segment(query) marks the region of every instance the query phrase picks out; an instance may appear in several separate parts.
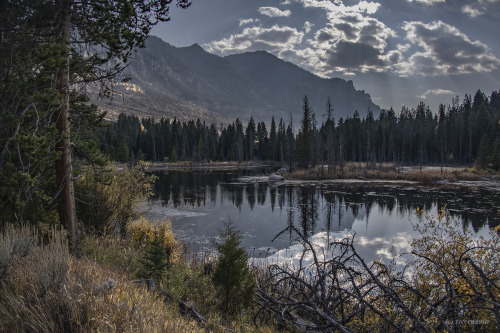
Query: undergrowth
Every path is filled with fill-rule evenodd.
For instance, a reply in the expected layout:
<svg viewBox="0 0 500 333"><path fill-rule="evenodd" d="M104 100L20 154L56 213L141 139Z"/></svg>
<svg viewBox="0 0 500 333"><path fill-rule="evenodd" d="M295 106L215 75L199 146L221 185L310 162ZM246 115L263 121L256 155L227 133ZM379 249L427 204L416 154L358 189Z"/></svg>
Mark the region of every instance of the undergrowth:
<svg viewBox="0 0 500 333"><path fill-rule="evenodd" d="M215 267L216 260L210 251L201 256L186 252L171 235L170 225L166 222L155 225L143 220L130 226L128 237L83 235L77 256L70 254L65 233L60 230L52 230L46 241L42 241L36 230L30 227L17 228L7 224L0 235L0 258L3 269L0 278L0 332L56 332L63 331L82 332L93 331L116 332L198 332L202 331L221 332L267 332L276 331L270 327L257 327L252 323L256 308L250 308L237 314L229 315L221 308L211 276L211 270L206 267ZM153 289L138 279L143 277L144 267L141 261L147 251L149 236L153 234L159 230L166 247L170 246L171 264L167 270L166 278L156 283ZM186 315L180 304L196 310L206 321L201 322Z"/></svg>

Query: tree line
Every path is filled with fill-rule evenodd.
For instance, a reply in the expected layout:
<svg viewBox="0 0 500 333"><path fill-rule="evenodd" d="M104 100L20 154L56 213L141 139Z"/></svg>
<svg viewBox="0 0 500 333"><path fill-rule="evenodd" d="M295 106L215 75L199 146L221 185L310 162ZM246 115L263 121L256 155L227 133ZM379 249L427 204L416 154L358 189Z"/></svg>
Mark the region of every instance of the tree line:
<svg viewBox="0 0 500 333"><path fill-rule="evenodd" d="M342 167L346 161L363 162L370 164L384 162L413 165L434 164L476 164L482 168L491 167L498 171L500 164L500 92L494 90L489 97L479 90L474 96L466 94L461 102L457 95L449 105L441 104L436 112L432 112L429 106L421 102L413 109L403 106L397 114L394 109L382 110L377 119L370 110L365 118L361 118L356 110L352 117L335 119L334 103L328 98L325 110L318 118L310 106L306 95L303 100L302 111L298 132L294 127L293 119L276 121L273 117L269 126L264 121L256 122L252 116L246 125L239 118L227 126L204 123L199 120L183 122L176 119L162 118L158 121L153 118L140 118L132 115L120 114L117 119L99 132L102 150L114 160L124 162L136 159L154 161L189 161L194 162L209 161L243 161L264 160L280 162L284 166L312 167L319 164Z"/></svg>

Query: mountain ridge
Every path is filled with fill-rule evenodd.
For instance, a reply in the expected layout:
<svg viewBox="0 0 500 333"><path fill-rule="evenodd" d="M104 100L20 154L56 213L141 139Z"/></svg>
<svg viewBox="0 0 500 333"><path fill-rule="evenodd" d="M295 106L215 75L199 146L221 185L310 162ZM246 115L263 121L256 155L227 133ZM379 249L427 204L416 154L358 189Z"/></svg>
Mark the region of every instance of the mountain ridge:
<svg viewBox="0 0 500 333"><path fill-rule="evenodd" d="M101 103L101 107L116 115L119 111L145 117L149 116L175 118L185 121L198 118L209 123L227 123L239 118L246 122L252 117L259 121L270 121L270 117L299 120L302 112L302 98L307 95L311 106L318 119L326 113L325 108L328 97L332 102L335 118L352 116L356 109L362 118L370 110L377 115L381 108L372 102L369 94L355 89L353 82L337 78L325 79L317 76L293 64L264 51L247 52L223 57L209 53L197 44L179 48L171 45L156 37L149 37L145 48L136 50L126 73L131 79L129 83L117 85L116 90L121 97L106 103Z"/></svg>

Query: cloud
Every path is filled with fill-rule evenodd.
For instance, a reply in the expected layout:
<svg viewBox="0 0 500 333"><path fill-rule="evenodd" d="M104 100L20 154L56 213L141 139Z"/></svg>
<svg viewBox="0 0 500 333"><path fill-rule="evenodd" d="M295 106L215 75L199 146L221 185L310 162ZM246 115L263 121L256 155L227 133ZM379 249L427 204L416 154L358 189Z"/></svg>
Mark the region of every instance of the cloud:
<svg viewBox="0 0 500 333"><path fill-rule="evenodd" d="M486 45L478 41L472 41L455 27L440 21L427 24L420 22L404 22L402 29L406 31L406 39L412 44L421 48L421 50L415 53L405 62L399 64L398 73L404 76L412 75L418 73L425 76L431 76L453 74L459 74L479 72L489 72L497 68L500 64L500 60L494 56Z"/></svg>
<svg viewBox="0 0 500 333"><path fill-rule="evenodd" d="M378 72L386 70L388 65L394 61L396 55L398 60L401 54L389 53L386 49L388 44L386 40L392 36L396 36L395 32L378 19L366 16L356 11L344 11L344 14L339 15L331 19L328 25L316 32L314 40L310 41L311 45L318 51L318 55L323 61L324 66L320 69L325 70L331 73L340 71L346 73L375 71Z"/></svg>
<svg viewBox="0 0 500 333"><path fill-rule="evenodd" d="M285 10L283 11L275 7L259 7L258 10L260 14L265 15L271 17L287 17L291 15L291 11L289 10Z"/></svg>
<svg viewBox="0 0 500 333"><path fill-rule="evenodd" d="M417 2L422 3L426 5L433 5L439 3L445 3L445 0L406 0L409 2Z"/></svg>
<svg viewBox="0 0 500 333"><path fill-rule="evenodd" d="M239 34L232 35L228 38L223 39L219 41L215 41L204 45L209 52L218 52L223 54L227 54L248 51L262 50L279 53L284 50L291 49L297 44L301 43L304 33L292 27L275 25L273 27L267 28L261 26L244 28L242 32Z"/></svg>
<svg viewBox="0 0 500 333"><path fill-rule="evenodd" d="M248 19L240 19L239 21L239 25L240 27L247 24L258 22L261 20L258 19L250 18Z"/></svg>
<svg viewBox="0 0 500 333"><path fill-rule="evenodd" d="M316 26L315 25L308 21L307 20L304 24L303 28L305 32L305 33L309 33L311 31L312 27Z"/></svg>
<svg viewBox="0 0 500 333"><path fill-rule="evenodd" d="M472 7L471 5L466 5L462 7L462 12L468 15L473 18L474 18L483 14L484 14L483 12L477 9Z"/></svg>
<svg viewBox="0 0 500 333"><path fill-rule="evenodd" d="M479 41L471 41L469 37L454 27L440 21L428 23L418 22L405 22L397 28L400 35L393 29L384 23L377 14L382 4L371 1L312 0L293 0L306 8L317 8L327 19L324 25L318 26L322 20L308 21L304 18L303 26L297 25L249 26L245 25L257 22L257 19L242 19L239 23L243 30L224 39L205 44L206 49L210 52L226 54L258 50L268 51L286 60L301 66L322 77L328 77L373 72L389 72L405 77L416 74L431 76L492 71L500 66L500 60L495 57L487 46ZM446 0L446 4L453 5L472 16L473 8L485 8L500 0L477 0L464 6L460 0ZM272 17L290 15L291 11L270 7L259 7L259 13ZM407 2L418 2L429 6L438 4L445 0L407 0Z"/></svg>
<svg viewBox="0 0 500 333"><path fill-rule="evenodd" d="M347 41L340 41L333 45L327 52L326 64L333 68L344 70L347 69L355 69L363 71L366 69L385 66L380 57L380 52L374 47L368 44L362 43L355 43Z"/></svg>
<svg viewBox="0 0 500 333"><path fill-rule="evenodd" d="M400 54L387 53L387 39L392 36L396 36L395 32L378 19L370 16L378 11L380 4L372 1L361 1L356 4L349 6L338 0L334 1L324 0L298 0L304 7L317 8L323 9L328 20L327 25L315 31L314 38L308 41L314 51L314 57L309 57L301 64L311 68L317 74L324 75L332 75L336 72L349 73L349 75L360 72L375 71L379 72L385 70L388 63L394 60L396 55L399 60Z"/></svg>
<svg viewBox="0 0 500 333"><path fill-rule="evenodd" d="M455 95L455 93L454 92L450 90L440 89L431 89L433 90L428 90L423 94L417 97L424 99L431 95L435 96L440 95Z"/></svg>
<svg viewBox="0 0 500 333"><path fill-rule="evenodd" d="M341 14L354 13L360 13L373 14L377 12L380 5L379 3L365 1L361 1L357 4L352 6L348 6L344 5L342 1L336 0L332 2L328 0L297 0L305 7L321 8L326 10L329 14L329 18L333 18L337 15Z"/></svg>

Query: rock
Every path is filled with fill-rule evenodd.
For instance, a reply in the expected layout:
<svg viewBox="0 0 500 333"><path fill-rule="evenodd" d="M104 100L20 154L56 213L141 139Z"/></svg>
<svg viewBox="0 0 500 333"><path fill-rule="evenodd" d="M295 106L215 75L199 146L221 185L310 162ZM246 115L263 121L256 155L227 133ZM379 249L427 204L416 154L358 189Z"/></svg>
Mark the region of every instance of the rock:
<svg viewBox="0 0 500 333"><path fill-rule="evenodd" d="M284 181L284 177L280 175L275 174L271 174L268 178L268 181L272 181L270 182L277 181Z"/></svg>

